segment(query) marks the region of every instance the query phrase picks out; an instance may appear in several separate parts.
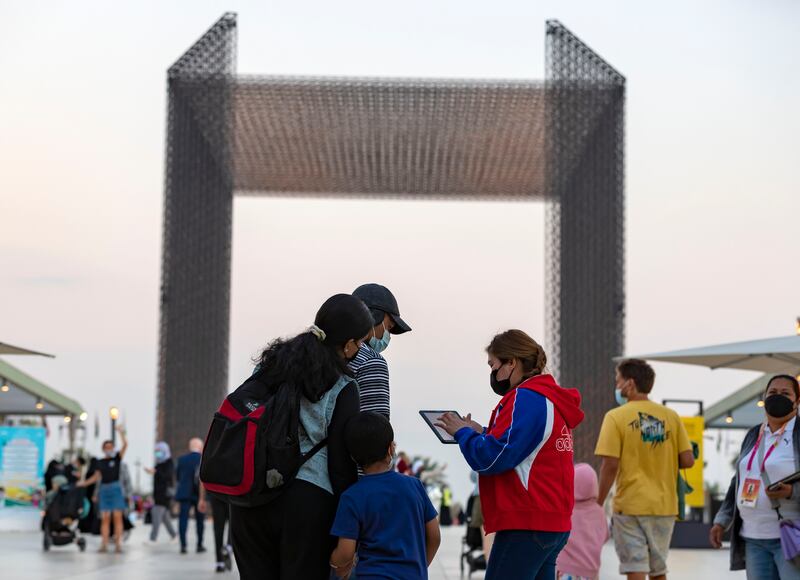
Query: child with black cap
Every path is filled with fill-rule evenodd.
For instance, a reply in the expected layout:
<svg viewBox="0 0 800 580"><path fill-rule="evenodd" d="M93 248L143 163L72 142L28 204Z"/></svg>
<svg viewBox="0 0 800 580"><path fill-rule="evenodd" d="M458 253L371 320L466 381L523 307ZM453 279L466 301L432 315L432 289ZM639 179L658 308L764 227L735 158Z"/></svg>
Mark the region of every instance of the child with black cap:
<svg viewBox="0 0 800 580"><path fill-rule="evenodd" d="M440 532L437 513L419 479L399 474L392 469L395 452L394 434L390 423L383 415L372 412L362 412L350 419L345 428L345 442L348 452L363 470L364 476L342 494L332 529L331 534L338 537L338 545L331 555L330 564L338 578L347 578L355 566L357 578L392 578L397 580L428 579L427 569L437 552L440 542Z"/></svg>

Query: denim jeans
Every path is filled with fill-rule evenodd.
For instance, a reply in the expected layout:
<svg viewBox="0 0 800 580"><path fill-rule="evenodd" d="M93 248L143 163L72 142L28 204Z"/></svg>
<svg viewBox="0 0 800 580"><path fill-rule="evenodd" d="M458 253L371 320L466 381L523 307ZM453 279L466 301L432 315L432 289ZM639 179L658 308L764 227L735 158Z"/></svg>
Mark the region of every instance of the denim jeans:
<svg viewBox="0 0 800 580"><path fill-rule="evenodd" d="M800 580L800 569L790 562L784 559L779 539L755 539L743 538L745 543L745 551L746 573L748 580Z"/></svg>
<svg viewBox="0 0 800 580"><path fill-rule="evenodd" d="M196 524L197 547L203 546L203 539L205 523L205 514L198 511L196 502L188 501L180 501L179 522L179 529L180 543L182 548L187 548L187 533L190 514L190 510L194 509Z"/></svg>
<svg viewBox="0 0 800 580"><path fill-rule="evenodd" d="M490 554L485 580L554 580L556 576L556 561L559 554L565 545L569 536L569 532L552 532L521 530L505 530L497 532Z"/></svg>

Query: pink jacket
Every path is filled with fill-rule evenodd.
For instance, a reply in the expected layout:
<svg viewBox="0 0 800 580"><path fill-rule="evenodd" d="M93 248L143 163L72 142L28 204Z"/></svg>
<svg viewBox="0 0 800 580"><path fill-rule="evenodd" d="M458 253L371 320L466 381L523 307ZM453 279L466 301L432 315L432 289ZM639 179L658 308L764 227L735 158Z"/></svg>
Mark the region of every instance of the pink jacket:
<svg viewBox="0 0 800 580"><path fill-rule="evenodd" d="M576 464L574 470L574 487L575 503L572 515L572 531L567 544L558 557L557 568L559 572L590 578L597 578L600 570L602 546L609 538L608 524L604 511L597 503L598 489L598 478L593 468L586 463Z"/></svg>

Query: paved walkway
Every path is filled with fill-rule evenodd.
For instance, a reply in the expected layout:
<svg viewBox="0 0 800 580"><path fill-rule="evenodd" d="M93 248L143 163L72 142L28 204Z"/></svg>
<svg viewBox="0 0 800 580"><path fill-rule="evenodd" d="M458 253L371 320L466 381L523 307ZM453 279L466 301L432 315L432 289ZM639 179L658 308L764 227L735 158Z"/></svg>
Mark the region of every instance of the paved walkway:
<svg viewBox="0 0 800 580"><path fill-rule="evenodd" d="M221 579L229 576L213 572L213 550L201 555L193 554L179 555L177 545L167 542L166 536L155 546L143 545L150 527L138 525L125 545L125 553L118 555L97 553L99 538L88 536L88 547L86 553L80 553L75 545L53 548L47 553L42 551L41 534L30 531L16 532L0 531L0 577L4 580L129 580L188 580ZM703 579L745 578L743 574L727 572L727 551L705 551L673 550L669 559L672 578ZM459 578L459 559L463 529L446 527L443 531L443 544L430 570L430 580L455 580ZM604 562L601 580L619 579L617 572L617 561L611 546L607 545L604 552ZM480 572L472 575L473 580L484 578ZM207 533L210 540L211 527L207 525Z"/></svg>
<svg viewBox="0 0 800 580"><path fill-rule="evenodd" d="M744 580L744 572L733 573L728 570L728 550L671 550L669 558L670 578L720 580L735 579ZM459 528L444 528L443 533L443 542L439 552L430 569L430 580L456 580L460 578L459 567L460 544L463 530ZM603 564L599 580L619 580L625 578L618 573L618 561L612 543L606 543L603 553ZM483 573L472 574L472 580L483 579Z"/></svg>

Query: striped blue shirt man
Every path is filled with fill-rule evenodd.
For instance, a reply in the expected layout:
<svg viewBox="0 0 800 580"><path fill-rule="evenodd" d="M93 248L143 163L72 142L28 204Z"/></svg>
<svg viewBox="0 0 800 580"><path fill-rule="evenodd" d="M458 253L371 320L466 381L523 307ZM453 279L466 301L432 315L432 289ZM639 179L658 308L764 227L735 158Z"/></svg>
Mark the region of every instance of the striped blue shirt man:
<svg viewBox="0 0 800 580"><path fill-rule="evenodd" d="M349 366L354 373L359 389L361 411L371 411L376 412L390 419L390 394L388 365L382 355L376 352L365 343L361 347L355 359L351 361Z"/></svg>
<svg viewBox="0 0 800 580"><path fill-rule="evenodd" d="M412 329L400 316L398 304L393 294L385 287L375 283L359 286L352 294L362 300L369 309L373 317L374 326L367 341L362 345L355 358L350 363L350 367L354 374L359 387L361 411L370 411L380 413L390 420L390 391L388 366L381 353L389 344L391 336L406 333Z"/></svg>

